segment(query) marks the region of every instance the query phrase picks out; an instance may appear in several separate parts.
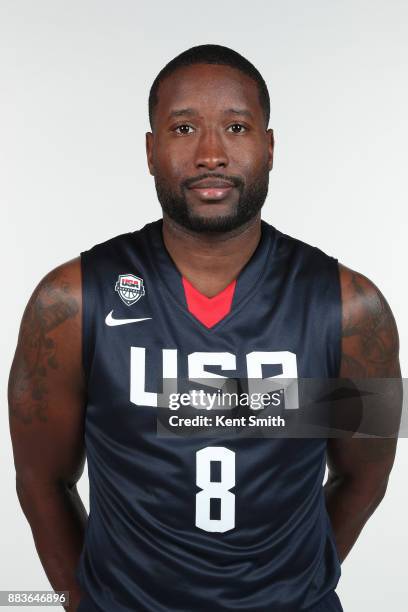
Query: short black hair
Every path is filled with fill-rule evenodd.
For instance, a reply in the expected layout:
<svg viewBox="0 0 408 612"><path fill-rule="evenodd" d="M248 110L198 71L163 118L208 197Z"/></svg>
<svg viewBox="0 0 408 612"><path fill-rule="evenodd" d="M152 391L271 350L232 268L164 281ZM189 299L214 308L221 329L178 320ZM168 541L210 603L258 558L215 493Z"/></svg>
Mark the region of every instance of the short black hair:
<svg viewBox="0 0 408 612"><path fill-rule="evenodd" d="M148 105L150 126L153 128L153 120L154 110L158 102L158 92L160 84L164 79L181 67L197 64L213 64L230 66L239 70L254 80L258 86L259 98L265 117L266 127L268 126L270 115L270 99L267 86L261 74L253 64L233 49L221 45L211 44L205 44L192 47L186 50L174 58L162 68L156 77L151 87L149 95Z"/></svg>

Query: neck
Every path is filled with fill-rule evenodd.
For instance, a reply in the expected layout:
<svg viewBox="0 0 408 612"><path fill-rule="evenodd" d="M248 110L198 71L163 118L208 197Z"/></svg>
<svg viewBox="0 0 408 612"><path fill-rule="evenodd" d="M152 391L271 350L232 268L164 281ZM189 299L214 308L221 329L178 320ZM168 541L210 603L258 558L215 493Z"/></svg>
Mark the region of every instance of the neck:
<svg viewBox="0 0 408 612"><path fill-rule="evenodd" d="M179 271L196 289L208 297L212 297L221 291L235 279L254 253L261 236L261 219L260 214L244 225L230 232L219 234L209 234L192 232L176 223L164 214L163 219L163 238L166 248Z"/></svg>

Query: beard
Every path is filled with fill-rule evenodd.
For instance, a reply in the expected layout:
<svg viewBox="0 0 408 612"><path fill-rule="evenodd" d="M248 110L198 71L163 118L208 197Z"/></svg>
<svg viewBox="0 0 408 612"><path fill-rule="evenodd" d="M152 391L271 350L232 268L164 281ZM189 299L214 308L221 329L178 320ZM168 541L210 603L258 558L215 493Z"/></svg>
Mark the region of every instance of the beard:
<svg viewBox="0 0 408 612"><path fill-rule="evenodd" d="M156 173L154 177L158 199L164 213L176 223L190 231L201 233L220 233L232 231L246 224L258 214L264 203L268 192L269 178L269 169L267 164L248 185L239 177L213 173L207 173L193 179L187 179L180 184L180 193L172 190L165 178ZM199 179L211 177L229 180L238 189L239 195L238 201L229 214L208 218L193 213L188 205L185 193L191 183Z"/></svg>

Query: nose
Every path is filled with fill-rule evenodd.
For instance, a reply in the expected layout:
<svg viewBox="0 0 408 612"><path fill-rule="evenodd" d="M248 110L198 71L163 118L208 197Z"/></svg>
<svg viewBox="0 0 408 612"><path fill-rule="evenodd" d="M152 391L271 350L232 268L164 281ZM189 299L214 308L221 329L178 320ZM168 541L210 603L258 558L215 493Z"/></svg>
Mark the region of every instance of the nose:
<svg viewBox="0 0 408 612"><path fill-rule="evenodd" d="M214 170L219 167L226 167L228 164L228 157L224 146L221 139L215 130L207 129L201 133L197 146L195 164L197 168L205 168L209 170Z"/></svg>

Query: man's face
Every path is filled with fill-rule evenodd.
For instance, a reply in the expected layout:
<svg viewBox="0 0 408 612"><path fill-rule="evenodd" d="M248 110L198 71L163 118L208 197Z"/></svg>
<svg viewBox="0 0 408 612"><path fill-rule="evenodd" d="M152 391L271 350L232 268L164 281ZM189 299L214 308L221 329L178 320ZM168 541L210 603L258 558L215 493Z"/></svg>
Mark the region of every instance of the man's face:
<svg viewBox="0 0 408 612"><path fill-rule="evenodd" d="M269 176L273 161L273 131L265 129L265 120L260 101L256 82L239 71L228 66L199 64L180 68L161 83L158 94L158 102L154 111L153 133L146 133L146 148L150 173L154 176L158 198L164 213L183 227L196 232L226 232L242 226L259 212L267 196Z"/></svg>

